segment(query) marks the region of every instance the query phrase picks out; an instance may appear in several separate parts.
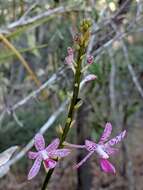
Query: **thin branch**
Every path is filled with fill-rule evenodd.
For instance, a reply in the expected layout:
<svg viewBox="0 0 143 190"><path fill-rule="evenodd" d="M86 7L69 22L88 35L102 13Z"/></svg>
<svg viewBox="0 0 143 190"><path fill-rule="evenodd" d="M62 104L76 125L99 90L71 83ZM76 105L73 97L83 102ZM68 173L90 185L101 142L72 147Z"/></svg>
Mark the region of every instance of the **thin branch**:
<svg viewBox="0 0 143 190"><path fill-rule="evenodd" d="M99 55L100 57L102 53L103 54L106 50L107 48L108 50L109 46L111 46L112 43L116 41L119 41L124 38L130 33L132 33L132 30L130 30L136 27L135 22L136 22L134 19L134 22L130 23L128 27L126 32L120 32L120 33L118 32L113 38L109 40L105 43L102 45L92 53L94 57L95 55L97 60ZM137 21L138 21L142 18L141 14L138 18L137 16ZM95 32L94 35L96 35ZM112 21L111 22L112 24Z"/></svg>
<svg viewBox="0 0 143 190"><path fill-rule="evenodd" d="M12 114L12 115L15 121L18 125L18 126L23 127L24 126L22 122L18 119L18 117L14 111Z"/></svg>
<svg viewBox="0 0 143 190"><path fill-rule="evenodd" d="M113 36L114 32L113 35L111 32L113 31L110 32L112 36L112 39L109 34L110 39L108 39L108 35L106 33L107 39L106 41L106 37L104 41L105 41L101 46L101 42L98 40L96 43L96 47L99 42L99 47L97 52L93 52L93 55L96 56L97 54L97 57L100 51L101 53L101 50L103 54L104 51L102 51L103 47L106 49L107 48L115 41L118 40L120 40L120 38L124 38L125 37L130 33L135 32L131 30L135 28L136 28L137 24L137 22L138 22L142 19L143 15L142 14L137 14L139 15L136 15L134 19L133 18L132 22L129 22L127 27L125 31L121 32L120 33ZM103 27L110 27L110 29L113 22L114 22L115 26L116 24L116 17L120 15L120 11L119 11L112 16L110 16L107 18L98 23L97 24L95 28L94 26L94 32L92 32L93 35L97 35L98 32L103 30ZM97 50L96 48L95 51ZM141 11L139 12L141 13Z"/></svg>
<svg viewBox="0 0 143 190"><path fill-rule="evenodd" d="M65 8L62 6L51 10L46 11L43 13L37 15L31 18L25 19L27 18L20 19L8 25L7 28L8 30L11 29L18 27L32 24L40 20L53 15L59 13L57 14L62 13L66 12L65 11Z"/></svg>
<svg viewBox="0 0 143 190"><path fill-rule="evenodd" d="M115 109L116 111L116 104L115 89L115 82L116 70L116 66L115 61L114 59L112 50L108 50L109 58L110 56L111 68L110 77L109 84L110 100L112 113L114 114L116 113Z"/></svg>
<svg viewBox="0 0 143 190"><path fill-rule="evenodd" d="M14 105L9 108L8 110L10 111L14 111L20 107L24 105L28 102L33 98L36 98L39 94L39 93L45 89L46 88L48 87L46 86L50 86L57 80L57 76L59 75L63 75L62 74L65 70L61 67L58 72L53 74L50 78L51 79L49 79L37 89L36 90L32 92L27 96L23 99L18 102Z"/></svg>
<svg viewBox="0 0 143 190"><path fill-rule="evenodd" d="M27 11L25 11L25 13L20 17L19 22L21 19L21 21L25 20L28 15L38 4L36 1L34 4L31 4L33 5L29 7Z"/></svg>
<svg viewBox="0 0 143 190"><path fill-rule="evenodd" d="M128 69L131 76L134 84L135 84L137 90L143 99L143 89L139 82L134 70L131 64L130 64L128 52L127 48L124 42L122 40L122 46L124 54L125 59L127 64Z"/></svg>
<svg viewBox="0 0 143 190"><path fill-rule="evenodd" d="M0 115L0 129L2 127L2 123L6 113L6 109L5 111L4 109Z"/></svg>
<svg viewBox="0 0 143 190"><path fill-rule="evenodd" d="M84 8L80 8L80 2L77 3L72 4L74 5L68 5L64 7L65 6L60 6L53 9L50 9L42 13L37 15L30 18L26 18L27 12L29 15L29 11L31 11L31 8L33 9L33 6L35 7L37 5L33 5L23 16L19 20L15 21L14 22L9 24L5 27L1 27L4 28L3 32L9 33L9 30L14 29L18 27L29 25L33 25L33 24L42 20L46 20L49 16L53 16L57 14L61 14L73 11L77 12L81 11L85 11L90 12L93 10L90 8L86 9Z"/></svg>
<svg viewBox="0 0 143 190"><path fill-rule="evenodd" d="M136 17L137 17L143 12L143 8L141 0L137 0L137 10Z"/></svg>
<svg viewBox="0 0 143 190"><path fill-rule="evenodd" d="M121 42L124 55L128 69L131 76L134 84L135 84L137 90L143 99L143 91L142 87L139 82L134 70L131 64L130 64L128 52L127 47L122 38L120 38L120 42ZM118 35L120 35L120 32L117 27L115 23L111 22L111 24Z"/></svg>

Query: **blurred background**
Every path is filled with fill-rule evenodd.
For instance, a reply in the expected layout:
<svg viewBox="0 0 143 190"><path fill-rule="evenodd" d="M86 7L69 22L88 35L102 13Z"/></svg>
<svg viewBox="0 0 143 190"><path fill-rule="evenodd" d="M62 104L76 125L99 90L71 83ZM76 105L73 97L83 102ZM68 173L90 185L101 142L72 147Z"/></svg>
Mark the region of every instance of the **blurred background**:
<svg viewBox="0 0 143 190"><path fill-rule="evenodd" d="M81 91L79 96L83 101L82 105L75 116L76 121L69 134L68 141L74 143L83 144L85 139L91 139L97 142L106 122L109 121L113 124L113 131L112 136L114 136L124 129L128 130L126 139L120 146L120 151L118 155L112 157L112 162L116 165L117 175L107 175L100 171L98 160L95 155L77 171L72 169L73 164L79 161L85 156L86 152L75 151L68 157L64 161L60 161L51 179L48 190L139 190L143 190L143 121L143 9L143 0L4 0L0 0L0 152L14 145L20 145L18 152L13 157L5 168L0 168L0 190L39 190L46 174L43 166L37 177L31 181L27 181L27 175L33 161L27 159L27 151L32 148L32 140L35 134L40 130L44 135L47 144L55 137L60 135L60 126L64 126L68 108L67 99L72 89L73 75L72 71L65 65L65 60L67 47L73 46L73 37L77 32L81 21L85 18L91 18L93 25L91 31L91 38L86 53L94 56L94 64L89 67L88 72L97 75L98 79L86 85Z"/></svg>

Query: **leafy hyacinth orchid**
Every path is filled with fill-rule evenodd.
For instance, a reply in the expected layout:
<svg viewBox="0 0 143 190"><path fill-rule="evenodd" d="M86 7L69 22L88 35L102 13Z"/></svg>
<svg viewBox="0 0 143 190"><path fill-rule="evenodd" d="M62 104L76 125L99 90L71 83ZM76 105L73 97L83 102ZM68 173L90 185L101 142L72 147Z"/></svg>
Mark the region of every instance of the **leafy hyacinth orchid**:
<svg viewBox="0 0 143 190"><path fill-rule="evenodd" d="M83 81L85 82L83 83L86 83L97 79L97 76L93 74L90 74L86 76Z"/></svg>
<svg viewBox="0 0 143 190"><path fill-rule="evenodd" d="M98 143L92 142L94 141L85 140L85 145L75 145L67 143L66 145L70 147L79 148L84 148L89 152L86 157L77 164L75 165L75 169L76 168L80 167L83 163L87 161L87 160L93 153L97 153L98 157L99 155L100 166L102 170L106 173L115 173L116 171L114 166L110 163L108 159L109 159L110 155L111 155L115 154L118 150L117 148L113 148L113 146L117 144L123 140L126 134L126 130L125 130L118 135L114 138L110 139L112 140L107 141L110 135L112 130L112 126L110 123L106 123L105 128L101 137Z"/></svg>
<svg viewBox="0 0 143 190"><path fill-rule="evenodd" d="M42 161L43 161L45 166L47 169L51 169L55 167L57 163L56 158L61 158L67 156L70 152L70 150L68 149L57 149L59 145L60 142L58 138L54 139L46 148L45 145L45 141L42 135L38 133L38 134L35 135L34 142L35 147L37 151L38 152L35 152L29 151L28 154L29 159L35 159L35 161L32 167L29 172L28 176L28 180L30 180L35 177L38 173L40 169Z"/></svg>

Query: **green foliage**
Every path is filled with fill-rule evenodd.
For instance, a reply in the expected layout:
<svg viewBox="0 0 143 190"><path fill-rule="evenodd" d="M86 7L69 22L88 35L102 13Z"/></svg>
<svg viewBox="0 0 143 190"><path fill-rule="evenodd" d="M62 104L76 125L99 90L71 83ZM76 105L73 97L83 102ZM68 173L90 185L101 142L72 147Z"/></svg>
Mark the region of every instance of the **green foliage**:
<svg viewBox="0 0 143 190"><path fill-rule="evenodd" d="M95 125L91 132L91 137L93 141L98 142L104 129L105 128L103 128L99 125Z"/></svg>

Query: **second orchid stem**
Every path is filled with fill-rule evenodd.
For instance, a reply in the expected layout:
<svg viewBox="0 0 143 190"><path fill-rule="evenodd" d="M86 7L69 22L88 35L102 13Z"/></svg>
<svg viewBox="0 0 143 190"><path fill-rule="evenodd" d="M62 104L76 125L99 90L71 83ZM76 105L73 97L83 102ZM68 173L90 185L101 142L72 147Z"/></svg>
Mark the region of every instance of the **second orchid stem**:
<svg viewBox="0 0 143 190"><path fill-rule="evenodd" d="M63 130L63 133L60 140L60 148L62 148L62 145L66 138L69 131L70 127L72 123L75 110L75 106L77 103L78 96L79 92L80 83L81 79L81 72L82 56L84 55L85 51L84 47L81 47L79 50L77 60L76 71L74 81L73 91L73 95L72 97L70 106L66 122L65 126Z"/></svg>

